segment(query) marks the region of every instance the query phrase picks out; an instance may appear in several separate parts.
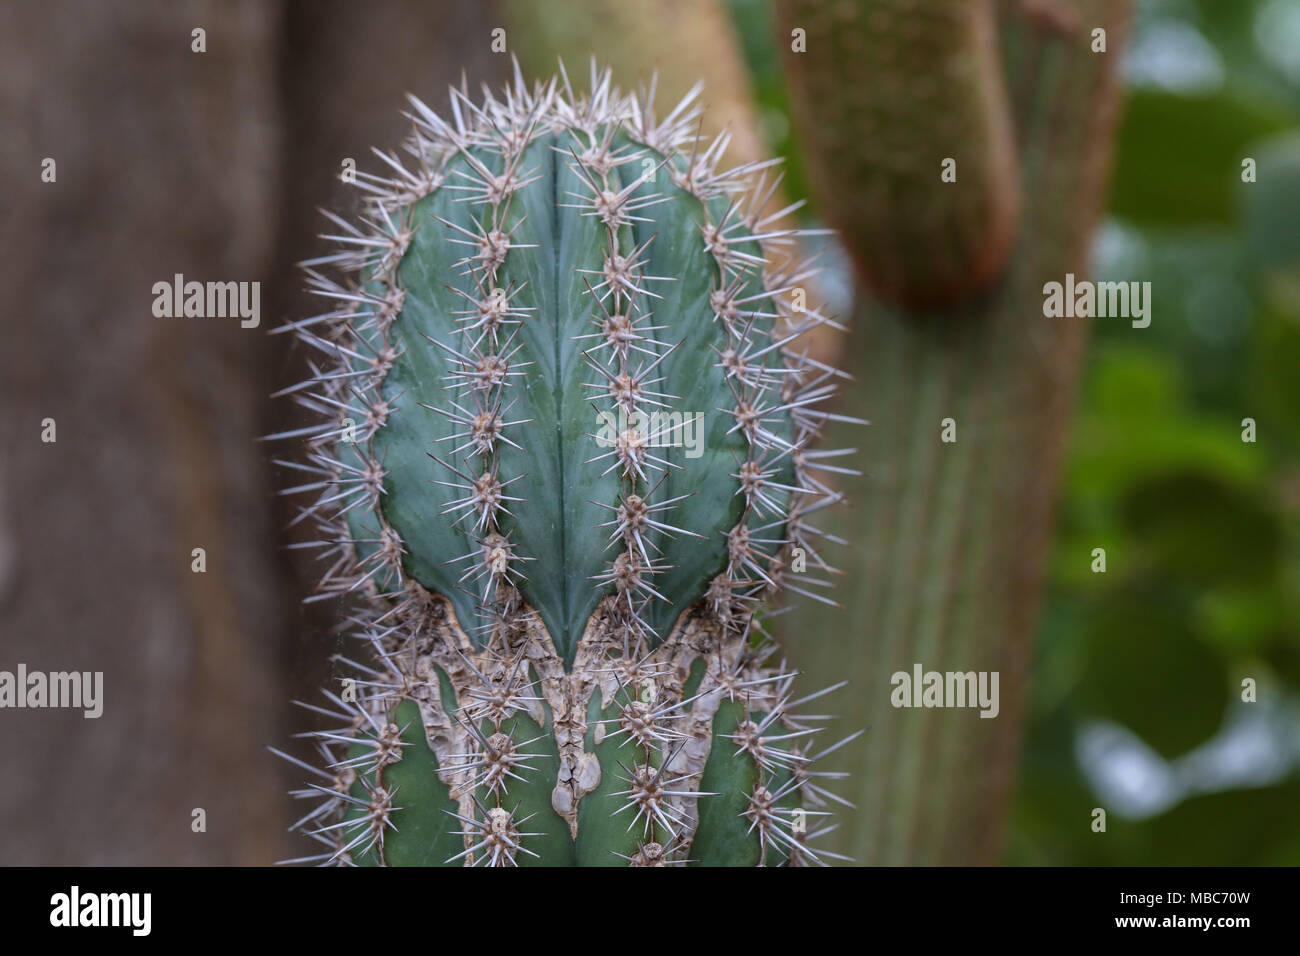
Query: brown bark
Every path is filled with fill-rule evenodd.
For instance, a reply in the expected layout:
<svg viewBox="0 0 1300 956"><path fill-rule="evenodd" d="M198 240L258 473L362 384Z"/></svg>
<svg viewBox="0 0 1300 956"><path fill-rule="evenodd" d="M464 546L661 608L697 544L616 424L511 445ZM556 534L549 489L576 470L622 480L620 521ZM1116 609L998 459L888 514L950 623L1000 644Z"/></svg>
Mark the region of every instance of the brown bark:
<svg viewBox="0 0 1300 956"><path fill-rule="evenodd" d="M251 438L258 431L267 356L263 335L232 320L154 318L152 286L179 273L196 280L261 280L274 229L276 113L269 91L277 37L276 8L262 3L10 4L3 9L4 115L16 120L2 160L6 199L2 308L7 323L0 367L5 525L15 557L0 613L0 667L104 672L104 713L95 721L68 710L0 711L0 861L9 864L244 863L268 859L275 851L277 773L249 749L273 727L276 644L285 620L267 499L267 468ZM191 29L207 30L207 53L191 52ZM207 833L191 833L192 809L207 811ZM191 549L206 549L207 572L191 572ZM40 441L44 418L56 421L57 443ZM44 157L56 160L56 182L40 181Z"/></svg>

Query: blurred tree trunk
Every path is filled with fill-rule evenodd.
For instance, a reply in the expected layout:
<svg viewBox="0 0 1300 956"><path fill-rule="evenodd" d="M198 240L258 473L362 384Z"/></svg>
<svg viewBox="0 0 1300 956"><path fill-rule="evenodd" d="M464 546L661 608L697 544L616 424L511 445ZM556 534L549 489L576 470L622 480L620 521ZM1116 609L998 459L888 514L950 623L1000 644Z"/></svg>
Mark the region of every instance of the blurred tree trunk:
<svg viewBox="0 0 1300 956"><path fill-rule="evenodd" d="M306 571L295 580L285 554L268 447L255 441L293 416L288 403L267 401L302 359L266 332L289 314L306 315L293 262L319 252L317 204L355 213L357 201L336 181L342 157L353 156L362 170L380 168L367 147L395 148L407 125L400 115L405 90L432 99L466 70L472 82L503 76L506 58L490 53L491 4L160 1L132 3L12 3L0 7L0 105L9 121L0 156L4 184L0 308L6 322L0 374L0 669L104 671L104 716L91 721L70 710L3 710L0 718L0 864L266 864L294 849L283 832L296 809L283 792L302 776L265 753L310 723L288 707L295 690L319 675L331 646L320 637L336 609L294 610L312 580ZM237 319L154 318L152 285L178 273L188 280L262 281L261 328L243 329ZM206 573L190 570L195 547L206 551ZM56 160L56 182L41 182L44 158ZM57 442L41 442L44 419L55 420ZM206 811L206 833L191 832L195 808ZM206 53L191 50L195 28L205 29Z"/></svg>
<svg viewBox="0 0 1300 956"><path fill-rule="evenodd" d="M827 446L857 446L866 476L842 483L853 511L832 529L851 540L844 554L843 610L807 606L785 619L791 655L811 686L848 679L850 687L836 695L836 733L867 728L862 740L837 752L827 763L853 774L843 792L858 808L844 814L837 847L864 864L988 864L998 859L1004 813L1014 774L1024 694L1061 456L1086 334L1082 320L1043 318L1043 284L1086 273L1092 230L1103 204L1119 89L1118 71L1128 13L1126 0L1054 0L1050 3L1005 3L1002 54L1015 115L1023 203L1018 242L1007 272L989 294L942 314L905 313L863 300L855 318L847 365L857 379L841 398L842 410L871 419L870 428L835 428ZM890 675L918 663L927 671L1000 671L1000 711L995 719L981 719L975 709L894 709ZM1090 52L1091 28L1108 30L1107 53ZM941 421L954 420L956 442L941 442Z"/></svg>
<svg viewBox="0 0 1300 956"><path fill-rule="evenodd" d="M7 318L0 370L4 454L0 462L0 534L9 557L0 608L0 667L104 672L103 716L91 720L72 710L0 711L0 862L7 864L253 863L277 853L278 773L253 753L272 730L278 705L275 658L287 607L270 520L266 464L252 437L261 430L268 354L262 329L242 329L237 319L154 318L152 285L178 274L198 280L262 280L275 228L277 117L273 91L278 9L273 3L5 4L0 21L7 131L0 175L6 185L0 312ZM206 549L206 574L190 571L194 548ZM193 809L206 810L207 833L191 832ZM207 53L191 52L194 28L205 28ZM55 159L56 182L41 182L43 158ZM42 420L54 419L57 442L42 443Z"/></svg>

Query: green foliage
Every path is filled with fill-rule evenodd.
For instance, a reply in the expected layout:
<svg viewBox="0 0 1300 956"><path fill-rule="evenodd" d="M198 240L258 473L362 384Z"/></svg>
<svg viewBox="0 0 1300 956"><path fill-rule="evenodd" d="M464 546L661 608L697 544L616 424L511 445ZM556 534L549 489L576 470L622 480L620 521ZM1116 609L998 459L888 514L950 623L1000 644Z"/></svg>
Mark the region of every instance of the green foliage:
<svg viewBox="0 0 1300 956"><path fill-rule="evenodd" d="M1300 792L1295 739L1300 688L1300 511L1300 301L1296 221L1300 222L1300 160L1294 130L1300 123L1300 86L1260 51L1262 2L1146 4L1138 35L1173 24L1197 27L1224 69L1221 84L1182 94L1144 87L1130 91L1115 174L1113 214L1123 220L1102 244L1101 278L1152 281L1155 319L1147 330L1098 319L1063 497L1062 521L1035 670L1031 717L1006 859L1017 863L1279 865L1300 863L1300 823L1293 811ZM1091 808L1107 806L1106 761L1079 757L1081 737L1101 719L1137 734L1149 765L1176 784L1166 800L1146 809L1111 806L1105 835L1090 830ZM1271 764L1235 778L1217 745L1237 755L1271 753ZM1257 160L1257 182L1243 184L1241 159ZM1091 551L1106 549L1107 571L1092 573ZM1245 677L1258 684L1255 703L1241 701ZM1254 421L1256 441L1243 441L1244 418Z"/></svg>
<svg viewBox="0 0 1300 956"><path fill-rule="evenodd" d="M1142 226L1174 228L1205 224L1231 223L1235 210L1235 182L1240 180L1242 161L1252 143L1286 128L1288 118L1285 112L1223 92L1188 95L1136 88L1127 97L1119 139L1111 203L1111 214Z"/></svg>

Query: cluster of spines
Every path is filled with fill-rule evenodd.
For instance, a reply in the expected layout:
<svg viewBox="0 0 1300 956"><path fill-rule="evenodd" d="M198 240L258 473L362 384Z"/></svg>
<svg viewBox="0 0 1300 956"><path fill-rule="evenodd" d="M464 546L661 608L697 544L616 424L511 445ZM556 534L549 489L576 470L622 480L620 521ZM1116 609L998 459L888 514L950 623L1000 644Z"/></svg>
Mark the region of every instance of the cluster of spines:
<svg viewBox="0 0 1300 956"><path fill-rule="evenodd" d="M839 684L797 700L790 689L796 674L764 663L776 649L761 634L748 635L727 652L718 654L706 690L685 691L666 661L610 654L600 672L610 674L617 684L614 695L605 700L596 738L598 751L620 738L631 745L635 758L617 760L618 805L612 818L628 820L626 830L637 838L632 852L609 851L634 866L672 866L699 862L691 851L701 823L700 802L727 795L707 789L708 767L693 766L682 751L702 729L711 736L710 758L750 760L754 771L752 785L737 794L739 829L731 828L724 838L743 844L747 837L755 838L759 865L822 865L841 856L814 848L811 843L835 829L826 819L830 802L852 806L823 786L823 781L843 777L839 772L814 770L815 762L860 736L857 732L818 753L807 746L829 716L795 713L798 709L844 685ZM719 733L722 707L735 711L734 729Z"/></svg>
<svg viewBox="0 0 1300 956"><path fill-rule="evenodd" d="M446 384L447 404L423 406L463 428L446 439L460 444L446 453L450 459L463 454L461 469L433 454L429 455L457 480L443 483L463 494L443 511L456 522L469 521L478 547L452 560L468 564L458 584L474 583L479 607L494 614L482 627L491 628L508 616L521 575L520 562L530 558L519 554L501 526L501 515L511 515L510 504L522 501L508 489L517 479L500 479L498 453L499 443L515 444L506 433L507 427L527 424L527 420L510 420L509 388L531 364L519 359L522 346L514 341L529 309L514 303L523 286L502 288L497 277L511 249L528 248L511 238L523 219L512 227L508 225L511 203L518 190L536 180L537 172L521 168L525 150L541 120L546 100L527 97L520 85L520 100L508 102L508 119L500 117L485 131L464 138L457 151L469 166L442 188L464 194L458 199L480 210L477 233L439 217L448 244L464 247L467 254L452 265L471 279L475 294L455 290L467 306L457 317L460 348L453 348L428 337L429 342L447 353L456 366ZM415 123L429 135L441 134L446 124L433 125L430 112L419 103ZM484 163L485 158L500 166L497 172Z"/></svg>
<svg viewBox="0 0 1300 956"><path fill-rule="evenodd" d="M541 756L524 749L541 740L544 733L521 740L516 715L522 717L529 703L538 699L523 656L518 654L511 660L493 661L490 675L467 659L461 658L480 683L456 718L466 732L466 741L477 745L464 753L452 754L449 770L463 781L452 793L454 797L469 794L478 813L477 817L451 812L462 828L457 833L466 840L465 850L448 858L448 864L463 858L477 866L517 866L520 854L538 856L523 844L528 837L541 835L524 830L533 814L520 814L517 800L511 802L509 792L512 782L529 785L528 775L536 771L531 761Z"/></svg>
<svg viewBox="0 0 1300 956"><path fill-rule="evenodd" d="M810 845L835 827L813 824L827 816L830 801L851 806L821 783L844 775L811 769L819 760L859 736L858 732L815 754L806 745L828 716L795 711L843 685L836 685L797 700L791 697L792 673L763 664L775 647L747 640L706 689L683 697L667 663L610 654L600 672L612 674L618 687L597 745L622 737L636 745L639 759L619 763L620 806L613 815L625 818L638 839L633 853L611 852L635 866L687 865L698 816L690 803L720 793L695 788L705 777L678 758L691 735L689 724L698 703L711 699L702 710L712 716L726 703L738 708L734 730L713 737L710 753L721 747L751 760L757 772L752 788L743 794L744 832L758 836L761 863L822 864L841 857ZM383 860L385 835L396 830L392 818L400 794L384 782L384 769L401 759L407 727L395 724L393 700L422 699L413 670L396 662L409 653L382 633L366 633L382 671L350 659L339 659L359 675L353 704L326 690L329 707L298 703L338 724L309 734L323 760L323 769L274 751L320 779L294 794L318 803L293 826L327 846L326 852L288 862L352 865L368 855ZM473 681L454 717L471 749L444 755L453 798L469 797L478 816L445 809L466 846L440 862L495 866L517 865L520 854L536 855L527 847L529 815L520 815L510 787L537 785L530 747L545 735L520 738L518 728L531 704L543 700L521 653L506 659L490 653L476 662L460 656Z"/></svg>
<svg viewBox="0 0 1300 956"><path fill-rule="evenodd" d="M693 91L661 122L654 121L653 88L623 100L593 65L591 95L579 100L563 76L564 97L554 82L529 92L520 75L504 98L475 105L464 90L452 90L452 124L413 99L413 133L406 149L418 160L412 172L392 154L375 152L393 172L382 177L358 173L358 184L370 194L371 211L357 227L328 213L343 251L305 263L313 291L333 301L333 310L283 327L335 363L323 368L312 362L310 379L283 391L324 421L270 437L308 439L308 463L279 462L313 477L285 493L319 492L298 517L318 523L320 539L299 546L320 548L331 561L315 600L362 589L383 611L365 623L372 643L381 623L409 616L413 600L402 574L403 541L379 508L385 472L370 443L392 410L381 388L398 355L388 334L404 299L396 271L412 235L408 212L414 203L437 188L465 192L464 200L486 209L478 234L443 220L450 241L468 247L458 266L478 290L459 317L461 348L449 351L458 366L446 406L425 406L462 426L448 458L467 452L462 469L434 458L463 482L453 521L472 521L480 547L458 559L470 564L461 582L473 585L481 607L493 613L485 629L508 627L522 577L518 555L496 520L511 499L495 470L496 443L510 441L507 385L520 374L511 329L527 317L512 301L520 289L498 289L496 275L513 245L505 225L512 194L532 180L519 165L527 144L546 126L588 133L588 149L567 156L592 191L573 200L607 227L605 268L588 282L599 341L583 354L597 374L596 394L629 414L666 398L650 375L672 348L655 340L652 314L636 314L635 298L655 298L641 265L646 245L622 247L621 227L656 198L631 200L633 187L612 188L609 173L632 158L610 147L617 129L664 155L672 181L708 207L712 199L739 195L768 162L719 172L727 134L702 147L694 131L699 112ZM828 598L789 583L786 556L802 548L817 568L832 571L810 540L820 534L805 518L840 497L811 471L845 471L823 460L846 452L812 452L806 446L831 414L814 407L830 397L838 371L794 352L796 339L827 318L793 308L788 295L811 277L806 265L778 271L763 250L791 242L799 233L772 226L796 207L763 216L780 180L763 178L744 204L732 198L721 215L698 225L721 278L711 297L716 319L728 337L718 356L736 402L729 412L749 445L734 474L745 500L741 519L728 535L728 565L710 586L706 599L724 633L749 635L753 610L783 587L822 601ZM695 534L667 523L666 514L681 497L654 502L654 472L670 466L646 452L647 435L622 435L612 454L625 488L613 511L611 542L623 546L594 586L613 585L624 630L624 660L646 654L653 634L640 611L658 595L650 581L657 570L648 529L667 534ZM378 778L383 761L395 759L378 741L399 731L379 717L401 693L384 681L350 718L351 730L328 732L320 747L328 757L330 788L313 785L311 795L330 791L347 803L352 780ZM335 862L382 843L393 796L377 786L363 815L328 826L352 834L328 857ZM486 825L518 835L501 802L509 774L489 774L491 806L482 806L483 820L460 820L495 847ZM795 746L782 757L789 781L765 792L775 806L792 788L818 797L803 753ZM477 767L505 746L500 725L487 735L475 729L476 751L462 756ZM673 860L683 836L676 829L666 842L647 839L644 860ZM766 844L779 818L756 792L750 810ZM359 506L376 520L372 537L357 537L346 516ZM447 179L443 169L454 154L464 157L476 175ZM659 787L672 753L653 774L649 749L642 776ZM345 736L363 755L336 758L331 748ZM628 808L639 798L637 768L628 768ZM342 285L316 270L326 265L355 277ZM778 706L752 727L789 718ZM484 852L483 859L514 862L514 852ZM499 157L496 173L474 153ZM794 427L787 437L774 426L785 417ZM371 750L376 755L359 774L358 763ZM777 836L793 857L803 851Z"/></svg>
<svg viewBox="0 0 1300 956"><path fill-rule="evenodd" d="M617 710L617 715L597 721L604 743L624 738L638 756L629 763L619 760L618 786L623 787L612 794L622 800L612 816L617 820L628 819L627 831L636 837L636 849L630 853L611 851L632 866L684 865L684 836L689 820L680 805L702 795L689 787L691 774L681 774L672 768L673 759L687 737L676 725L685 717L691 700L664 700L660 692L663 665L624 657L612 657L607 664L619 687L609 710Z"/></svg>
<svg viewBox="0 0 1300 956"><path fill-rule="evenodd" d="M651 599L664 599L651 582L661 569L650 529L689 534L660 520L678 499L651 503L662 482L650 483L656 472L665 473L673 464L650 451L662 437L636 427L637 415L667 404L662 399L677 399L654 388L665 380L654 373L673 349L656 340L652 314L637 314L637 300L660 298L646 283L671 281L672 277L646 276L644 259L652 238L639 246L630 244L626 228L643 208L665 201L663 196L633 196L647 176L620 187L613 171L639 157L613 145L619 124L601 123L599 113L586 115L574 132L587 141L581 153L570 147L567 161L589 192L568 197L581 216L596 218L604 232L603 264L599 274L584 279L585 293L593 302L593 320L599 328L597 346L582 352L587 365L599 375L596 381L585 383L597 408L613 423L613 449L595 455L591 461L611 460L605 472L616 471L622 488L617 505L601 505L615 512L610 546L622 545L608 569L595 577L596 586L613 585L615 597L614 608L631 646L638 647L651 628L640 612ZM601 87L601 98L609 96L607 76Z"/></svg>
<svg viewBox="0 0 1300 956"><path fill-rule="evenodd" d="M331 706L325 707L297 701L297 705L338 722L339 726L309 732L303 735L313 739L322 764L320 768L271 747L272 752L326 783L309 782L306 787L292 792L296 799L315 801L315 805L289 828L304 833L327 848L323 853L281 862L285 863L348 864L368 854L382 855L385 837L393 828L394 792L382 783L382 769L401 758L401 728L386 719L387 710L378 715L359 701L348 702L329 690L321 691ZM378 676L370 667L350 662L357 672ZM359 784L365 796L353 793ZM362 695L359 700L375 699L370 695Z"/></svg>
<svg viewBox="0 0 1300 956"><path fill-rule="evenodd" d="M789 691L796 674L764 664L776 648L760 638L757 642L743 641L731 662L720 667L711 689L645 707L660 723L690 717L695 702L710 698L711 759L750 761L754 772L752 785L734 795L740 829L730 828L720 838L743 845L745 837L756 837L758 865L825 865L829 859L845 859L828 851L816 849L810 844L835 828L830 823L809 828L809 823L829 816L828 801L849 804L823 787L818 780L843 776L834 772L812 770L812 763L861 735L857 732L815 755L806 746L827 715L796 715L795 709L839 688L839 684L795 701ZM692 801L727 798L723 792L691 789L694 781L685 774L673 776L683 762L676 758L689 734L680 731L654 735L641 731L649 769L657 749L668 798L668 818L660 821L664 829L648 836L630 861L635 865L681 865L690 864L703 821ZM630 787L624 809L639 807L646 795ZM732 730L720 733L724 707L731 708ZM625 705L618 722L624 727L636 720ZM704 767L697 778L700 787L708 787L710 765ZM668 790L669 785L687 789Z"/></svg>

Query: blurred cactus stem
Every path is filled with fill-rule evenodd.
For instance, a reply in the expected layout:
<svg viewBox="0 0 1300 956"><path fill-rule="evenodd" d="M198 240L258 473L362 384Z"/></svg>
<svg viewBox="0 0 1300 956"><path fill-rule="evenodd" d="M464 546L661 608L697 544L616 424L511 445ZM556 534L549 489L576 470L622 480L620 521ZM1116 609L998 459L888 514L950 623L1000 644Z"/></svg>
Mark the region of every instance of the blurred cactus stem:
<svg viewBox="0 0 1300 956"><path fill-rule="evenodd" d="M789 641L796 664L812 679L848 678L855 691L842 727L868 727L864 741L834 755L836 769L853 771L848 795L856 804L836 847L866 864L983 864L997 862L1005 805L1014 777L1022 705L1061 455L1085 339L1083 323L1043 317L1043 284L1086 272L1091 234L1104 201L1120 87L1119 66L1131 5L1125 0L1069 0L1007 3L883 0L777 0L777 26L819 209L841 228L865 287L855 316L848 365L857 380L844 391L842 410L872 419L864 435L830 434L859 445L868 475L841 483L857 510L834 530L850 539L844 612L809 605L789 627L801 635L839 635L839 639ZM927 672L999 672L1000 700L992 720L969 708L904 709L893 706L891 676L920 664ZM946 159L956 160L956 181L940 179ZM804 30L805 52L792 50L796 30Z"/></svg>

